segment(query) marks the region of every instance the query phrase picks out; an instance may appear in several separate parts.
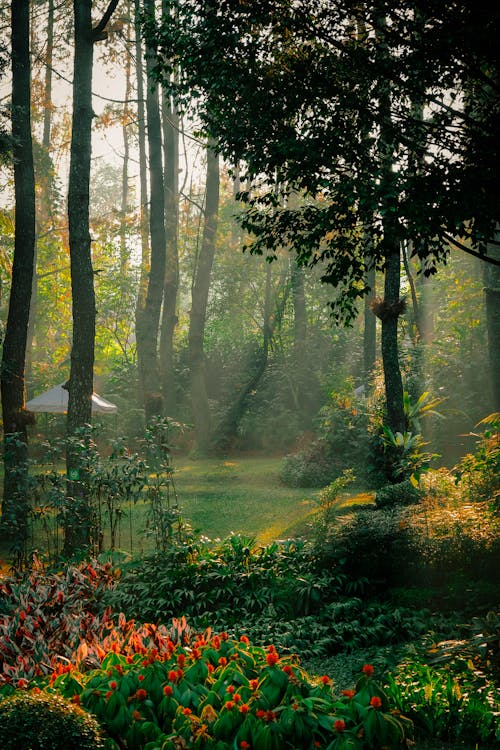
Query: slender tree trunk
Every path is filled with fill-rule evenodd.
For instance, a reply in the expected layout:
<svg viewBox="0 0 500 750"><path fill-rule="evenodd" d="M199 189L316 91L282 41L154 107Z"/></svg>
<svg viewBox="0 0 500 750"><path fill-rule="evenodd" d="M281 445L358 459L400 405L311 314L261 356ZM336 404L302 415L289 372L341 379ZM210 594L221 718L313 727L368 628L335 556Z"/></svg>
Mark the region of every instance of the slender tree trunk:
<svg viewBox="0 0 500 750"><path fill-rule="evenodd" d="M29 48L30 32L29 0L12 0L11 9L12 51L12 122L15 199L15 231L14 254L8 316L2 354L1 373L1 393L4 435L4 492L2 512L7 534L16 537L22 551L27 532L27 501L26 490L27 468L26 461L28 416L24 410L25 362L32 279L34 270L35 238L35 191L30 109L30 97L31 81Z"/></svg>
<svg viewBox="0 0 500 750"><path fill-rule="evenodd" d="M130 149L129 126L129 114L131 87L131 63L132 65L130 50L130 21L127 25L126 49L125 72L125 86L124 107L122 127L123 146L124 150L123 154L122 171L122 188L120 214L120 276L123 283L127 274L129 259L129 255L127 245L127 219L129 204L129 171ZM128 1L126 8L126 17L130 18L131 7Z"/></svg>
<svg viewBox="0 0 500 750"><path fill-rule="evenodd" d="M290 276L294 316L293 341L294 373L296 400L296 407L301 417L307 416L308 373L309 365L307 358L307 319L304 283L304 269L297 264L295 258L291 259Z"/></svg>
<svg viewBox="0 0 500 750"><path fill-rule="evenodd" d="M385 387L387 417L386 423L394 433L399 432L404 433L406 428L403 401L403 385L399 361L398 328L399 316L401 312L400 291L400 257L399 244L396 240L386 250L384 294L383 309L381 317L381 345ZM391 242L388 237L387 245Z"/></svg>
<svg viewBox="0 0 500 750"><path fill-rule="evenodd" d="M33 397L32 368L33 345L35 336L36 317L38 306L38 279L37 270L38 248L38 237L47 227L51 217L52 198L50 182L42 167L36 181L42 183L42 191L36 224L36 232L34 266L26 354L26 386L28 398ZM52 116L52 74L54 23L54 0L48 0L48 14L45 57L44 102L42 146L44 158L50 161L50 155Z"/></svg>
<svg viewBox="0 0 500 750"><path fill-rule="evenodd" d="M500 267L484 262L484 269L485 299L489 357L491 390L493 411L500 412ZM489 256L500 260L500 249L497 245L489 244L487 250ZM500 242L500 230L496 235L495 240Z"/></svg>
<svg viewBox="0 0 500 750"><path fill-rule="evenodd" d="M206 452L210 444L211 426L210 412L205 378L204 343L206 314L212 267L215 254L219 201L219 186L220 180L218 155L209 147L207 153L207 174L206 181L203 238L195 270L192 287L192 300L189 330L189 343L191 386L191 397L195 430L195 449L202 453Z"/></svg>
<svg viewBox="0 0 500 750"><path fill-rule="evenodd" d="M146 57L148 80L146 102L147 126L149 153L150 193L150 220L151 260L147 292L144 306L137 312L136 331L139 372L143 391L146 421L157 415L162 415L163 411L158 356L158 338L166 263L164 212L164 189L162 159L162 145L158 87L152 83L151 71L154 61L154 50L147 50ZM147 14L154 15L154 0L144 0L144 9Z"/></svg>
<svg viewBox="0 0 500 750"><path fill-rule="evenodd" d="M95 41L105 38L105 28L118 0L111 1L101 21L93 30L91 17L92 0L74 0L75 46L73 78L73 108L68 203L68 213L73 325L67 423L67 432L69 439L66 459L68 476L68 498L72 503L71 511L66 517L64 552L69 555L76 549L88 548L90 540L90 513L85 473L82 463L81 451L73 447L72 440L80 429L91 422L91 400L93 389L95 326L96 313L89 225L89 195L91 152L93 47Z"/></svg>
<svg viewBox="0 0 500 750"><path fill-rule="evenodd" d="M149 222L147 178L146 133L146 121L144 91L144 78L143 55L141 39L140 10L140 0L134 0L135 38L135 49L137 92L137 104L139 167L140 197L140 226L141 248L141 261L139 287L137 300L136 319L145 304L147 289L147 284L150 262Z"/></svg>
<svg viewBox="0 0 500 750"><path fill-rule="evenodd" d="M165 208L166 263L160 343L160 368L165 414L173 414L175 407L174 334L177 321L177 299L179 280L178 236L178 212L179 190L178 182L179 168L179 117L174 102L168 94L164 91L162 103L163 125ZM170 0L163 0L163 15L170 13Z"/></svg>

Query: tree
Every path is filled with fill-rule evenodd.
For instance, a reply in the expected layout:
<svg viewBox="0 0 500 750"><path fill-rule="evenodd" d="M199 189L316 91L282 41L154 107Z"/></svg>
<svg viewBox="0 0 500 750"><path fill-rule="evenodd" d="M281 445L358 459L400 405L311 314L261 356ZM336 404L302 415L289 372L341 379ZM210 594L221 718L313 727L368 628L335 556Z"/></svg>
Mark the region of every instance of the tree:
<svg viewBox="0 0 500 750"><path fill-rule="evenodd" d="M205 192L203 234L200 249L196 260L191 293L191 305L189 329L189 342L191 394L195 432L196 450L202 453L206 452L209 446L211 429L210 414L205 378L204 343L206 314L212 267L215 254L219 204L219 157L210 146L207 150L207 172Z"/></svg>
<svg viewBox="0 0 500 750"><path fill-rule="evenodd" d="M143 307L137 310L136 325L137 351L140 377L144 399L146 422L152 417L163 413L163 398L161 392L158 352L158 340L166 264L166 250L164 212L165 199L163 173L161 125L158 86L149 80L146 98L147 136L149 149L150 207L149 213L151 252L150 267L147 291ZM154 48L148 47L146 51L146 62L148 77L150 79L153 64ZM150 0L144 0L144 11L154 17L154 3Z"/></svg>
<svg viewBox="0 0 500 750"><path fill-rule="evenodd" d="M67 431L69 438L74 438L80 429L91 422L91 398L93 390L95 326L95 299L89 223L89 186L90 182L92 107L92 78L94 43L106 37L106 26L119 0L111 0L99 23L93 28L92 21L92 0L74 0L74 35L75 47L73 71L73 105L68 203L73 329L68 406ZM73 449L71 439L67 453L68 493L74 500L74 507L65 524L65 552L70 553L76 549L88 545L90 536L90 523L88 502L82 457L79 449Z"/></svg>
<svg viewBox="0 0 500 750"><path fill-rule="evenodd" d="M379 0L355 6L343 0L311 4L305 0L257 0L251 3L188 0L180 5L179 24L165 23L159 29L149 28L158 45L158 76L166 82L173 48L182 62L178 96L195 91L204 95L204 124L230 162L246 164L250 175L260 180L260 191L242 193L247 206L242 225L253 234L252 251L273 257L281 244L293 248L304 263L322 265L324 281L338 288L334 314L338 320L353 317L357 300L368 293L366 270L370 268L386 271L384 309L380 308L387 387L387 420L394 430L404 429L400 376L397 372L397 319L401 311L398 282L400 244L408 241L425 274L432 274L449 254L449 242L494 263L485 246L497 223L500 164L497 136L500 111L497 58L492 40L498 33L499 12L488 5L429 4L423 0L408 0L395 6ZM299 207L278 206L275 191L276 180L286 194L296 191L304 197ZM425 101L423 116L416 114L415 102ZM467 91L471 103L465 108L461 92Z"/></svg>
<svg viewBox="0 0 500 750"><path fill-rule="evenodd" d="M13 0L11 8L12 54L12 138L16 210L15 215L15 242L8 316L3 347L1 370L1 392L4 432L4 492L2 513L10 534L17 534L21 546L27 534L27 507L24 487L27 471L26 458L28 413L24 410L25 396L25 367L26 347L35 250L35 192L30 107L31 77L29 47L30 34L29 11L29 0Z"/></svg>

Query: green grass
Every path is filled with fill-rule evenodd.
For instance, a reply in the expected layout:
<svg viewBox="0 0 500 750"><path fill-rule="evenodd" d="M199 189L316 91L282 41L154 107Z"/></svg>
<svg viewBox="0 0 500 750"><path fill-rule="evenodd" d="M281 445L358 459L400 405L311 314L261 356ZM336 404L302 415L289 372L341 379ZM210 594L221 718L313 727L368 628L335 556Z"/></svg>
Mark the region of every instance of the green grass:
<svg viewBox="0 0 500 750"><path fill-rule="evenodd" d="M277 539L311 535L311 523L319 509L318 488L291 488L284 485L279 478L281 457L268 458L241 456L224 459L194 459L184 456L174 458L174 482L183 519L197 534L213 540L225 538L233 533L255 538L258 543L265 544ZM147 531L148 519L148 504L141 501L125 507L115 545L122 552L138 555L155 550L155 536ZM347 493L337 504L339 510L372 501L372 495L364 494L356 496ZM47 536L39 522L34 531L32 547L45 551ZM104 552L110 548L110 539L106 519L104 519ZM8 549L0 549L0 556L6 561L9 557ZM58 549L62 548L62 535L60 534ZM51 513L46 519L54 526ZM61 464L61 474L65 470Z"/></svg>
<svg viewBox="0 0 500 750"><path fill-rule="evenodd" d="M280 458L239 457L226 460L177 458L174 464L175 468L174 481L183 517L198 533L211 539L226 537L232 532L254 537L261 543L267 543L274 539L292 536L296 526L305 522L317 509L317 489L299 489L284 487L279 478ZM143 507L137 519L144 527L145 511Z"/></svg>

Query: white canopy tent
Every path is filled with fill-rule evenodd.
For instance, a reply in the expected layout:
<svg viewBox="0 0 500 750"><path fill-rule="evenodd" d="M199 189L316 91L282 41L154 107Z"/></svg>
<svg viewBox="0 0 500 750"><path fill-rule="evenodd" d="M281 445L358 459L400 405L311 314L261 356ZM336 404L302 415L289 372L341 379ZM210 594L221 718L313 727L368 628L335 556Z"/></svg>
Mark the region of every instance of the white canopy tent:
<svg viewBox="0 0 500 750"><path fill-rule="evenodd" d="M61 383L27 402L25 407L29 411L39 413L55 413L64 414L67 412L68 400L68 392ZM103 398L94 392L92 395L92 413L117 413L117 406Z"/></svg>

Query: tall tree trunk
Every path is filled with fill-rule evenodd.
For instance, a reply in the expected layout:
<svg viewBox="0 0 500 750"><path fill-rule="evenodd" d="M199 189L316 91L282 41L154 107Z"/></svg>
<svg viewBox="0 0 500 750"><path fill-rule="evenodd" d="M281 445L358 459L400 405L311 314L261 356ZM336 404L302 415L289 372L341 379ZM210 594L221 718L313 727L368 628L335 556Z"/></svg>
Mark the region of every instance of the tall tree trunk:
<svg viewBox="0 0 500 750"><path fill-rule="evenodd" d="M178 212L179 190L178 182L179 168L179 117L175 104L170 96L164 90L162 103L163 125L165 209L166 265L160 343L160 367L162 390L166 414L173 414L175 406L174 335L177 320L177 299L179 280L178 236ZM170 13L171 0L163 0L163 16Z"/></svg>
<svg viewBox="0 0 500 750"><path fill-rule="evenodd" d="M11 9L12 51L12 123L15 195L15 240L9 308L1 364L1 393L4 435L4 492L2 512L7 534L18 538L19 550L23 550L27 532L26 459L27 443L27 415L24 409L25 371L25 362L28 324L35 251L35 191L30 109L30 96L31 82L29 48L30 32L29 0L12 0Z"/></svg>
<svg viewBox="0 0 500 750"><path fill-rule="evenodd" d="M144 306L137 312L136 331L139 372L143 391L146 422L154 416L163 414L158 355L158 337L166 262L164 214L164 188L162 162L162 145L158 87L152 83L152 67L154 63L154 50L147 49L146 54L148 81L146 103L148 143L149 150L150 196L150 222L151 258L147 292ZM154 15L154 0L144 0L144 9L147 14Z"/></svg>
<svg viewBox="0 0 500 750"><path fill-rule="evenodd" d="M403 400L403 385L399 361L398 328L399 316L402 310L402 304L400 300L400 251L398 242L391 239L390 232L386 242L385 278L384 285L384 297L381 314L381 345L385 387L386 409L386 423L394 433L399 432L404 433L406 428Z"/></svg>
<svg viewBox="0 0 500 750"><path fill-rule="evenodd" d="M189 344L192 406L195 429L195 449L202 453L206 452L210 442L211 426L210 413L205 378L204 345L206 314L212 267L215 254L219 201L219 186L220 180L218 155L209 147L207 153L207 171L205 195L204 222L202 242L195 269L192 287L192 300L189 330Z"/></svg>
<svg viewBox="0 0 500 750"><path fill-rule="evenodd" d="M491 390L493 411L500 412L500 266L484 263L483 265L485 292L486 317L487 327ZM488 255L500 261L500 249L498 245L489 244L487 250ZM500 230L495 237L496 242L500 241Z"/></svg>
<svg viewBox="0 0 500 750"><path fill-rule="evenodd" d="M296 407L301 417L307 416L307 401L309 372L309 364L307 360L307 319L304 283L304 269L297 264L296 259L291 259L290 275L294 317L293 344L295 399Z"/></svg>
<svg viewBox="0 0 500 750"><path fill-rule="evenodd" d="M33 397L32 368L33 343L35 338L36 317L38 306L38 277L37 273L38 241L41 232L45 231L51 217L52 197L48 176L43 168L37 176L37 181L42 183L42 189L36 224L36 230L34 268L28 329L28 334L26 350L26 386L28 398ZM52 121L52 74L54 23L54 0L48 0L48 12L45 57L44 101L42 147L45 159L50 160L51 131Z"/></svg>
<svg viewBox="0 0 500 750"><path fill-rule="evenodd" d="M132 65L130 46L130 21L127 21L126 51L125 70L125 85L124 108L122 126L123 150L122 173L122 189L120 213L120 276L123 284L127 274L129 259L129 255L127 247L127 217L129 205L129 168L130 152L129 133L131 81L131 63ZM130 19L131 8L129 0L126 7L126 18Z"/></svg>
<svg viewBox="0 0 500 750"><path fill-rule="evenodd" d="M93 389L95 326L96 315L89 224L89 195L91 150L93 46L95 41L105 38L105 27L119 0L111 0L100 23L93 30L91 16L92 0L74 0L75 46L73 78L73 108L68 203L68 213L73 325L67 423L67 432L69 439L66 459L68 476L68 498L73 501L71 513L66 517L64 552L69 555L76 549L88 547L90 540L90 514L86 481L81 452L72 446L72 440L80 429L91 422L91 400Z"/></svg>
<svg viewBox="0 0 500 750"><path fill-rule="evenodd" d="M137 118L139 161L140 209L141 264L136 314L136 319L145 304L147 289L147 282L150 264L149 222L147 176L146 135L146 121L144 91L144 77L143 56L141 37L140 10L140 0L134 0L135 44L136 77L137 85Z"/></svg>

